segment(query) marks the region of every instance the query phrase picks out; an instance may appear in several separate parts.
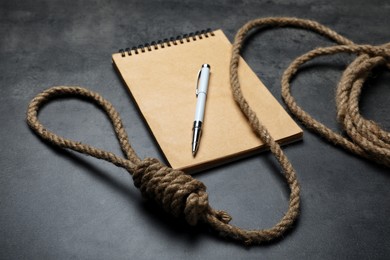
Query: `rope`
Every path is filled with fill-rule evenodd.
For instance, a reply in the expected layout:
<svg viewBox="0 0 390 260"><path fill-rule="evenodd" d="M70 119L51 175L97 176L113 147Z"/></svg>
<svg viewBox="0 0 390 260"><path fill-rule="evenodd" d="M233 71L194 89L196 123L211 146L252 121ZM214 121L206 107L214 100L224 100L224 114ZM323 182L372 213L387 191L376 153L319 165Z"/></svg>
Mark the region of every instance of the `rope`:
<svg viewBox="0 0 390 260"><path fill-rule="evenodd" d="M231 61L231 83L235 98L250 121L253 113L243 99L240 89L237 72L240 50L247 33L254 28L275 27L296 27L316 32L327 37L340 45L315 49L295 59L285 71L281 82L283 99L290 111L307 127L320 135L332 143L358 155L388 167L390 166L390 133L385 131L376 123L363 117L359 111L359 99L363 85L373 68L380 66L386 66L390 70L390 43L381 46L357 45L328 28L314 21L295 18L263 18L250 21L241 28L236 35L233 47L233 53ZM348 139L338 134L313 118L298 105L291 93L290 82L303 64L317 57L337 53L351 53L359 55L345 70L337 87L336 99L338 120L349 137ZM263 138L261 132L262 128L255 131ZM254 128L258 126L251 124Z"/></svg>
<svg viewBox="0 0 390 260"><path fill-rule="evenodd" d="M267 26L294 26L312 30L325 35L342 45L328 48L319 48L299 58L286 70L282 81L283 97L290 110L305 123L316 130L318 125L329 135L330 130L313 119L301 109L297 105L290 93L289 83L292 77L297 71L299 66L316 56L340 52L365 53L347 69L342 78L338 106L344 107L345 102L355 104L355 110L350 111L350 107L339 112L339 119L346 120L354 120L348 124L348 131L354 132L359 131L363 143L376 144L368 151L361 148L341 137L335 142L339 144L348 144L349 150L354 151L368 158L376 158L377 161L388 165L388 142L389 134L380 129L375 123L361 118L356 123L356 108L362 82L361 75L367 76L363 71L368 71L378 64L385 64L389 56L389 49L384 46L375 47L355 45L350 41L327 28L315 22L293 18L265 18L251 21L239 30L235 38L230 68L232 89L234 98L242 111L246 116L252 128L269 148L281 166L285 177L290 189L289 207L280 221L274 226L268 229L254 230L246 230L230 224L231 216L224 211L216 210L209 206L206 185L181 171L170 168L153 158L140 159L131 146L119 115L112 105L97 93L81 87L73 87L65 86L53 87L40 93L30 102L27 112L27 123L38 136L56 146L69 149L107 161L125 169L132 175L134 183L144 196L155 201L175 217L184 217L190 225L195 225L201 222L208 224L217 232L223 236L249 245L258 244L281 237L292 226L298 215L300 204L300 190L293 167L279 146L259 120L242 95L237 72L241 47L246 34L253 28ZM73 141L59 136L46 129L38 119L38 112L44 104L54 99L65 96L82 97L100 106L108 116L112 124L125 158L80 142ZM351 99L347 97L348 87L352 81L353 89L359 88ZM382 156L374 155L373 151L380 149ZM381 147L377 149L376 143L385 144L385 148ZM372 67L367 65L366 60L371 60ZM370 136L363 134L362 128L366 134L369 130Z"/></svg>
<svg viewBox="0 0 390 260"><path fill-rule="evenodd" d="M154 158L140 159L131 146L128 137L118 113L110 103L97 93L81 87L60 86L50 88L37 95L29 104L27 112L27 122L30 127L39 137L56 146L69 149L110 162L127 170L132 176L135 185L145 197L152 199L175 217L184 217L190 225L196 225L199 221L210 225L220 234L226 237L243 242L248 245L269 241L282 235L291 225L298 215L299 205L299 188L292 167L279 149L279 157L283 157L283 165L290 173L287 179L292 190L290 198L290 206L286 214L276 226L270 229L262 230L245 230L230 224L231 216L224 211L216 210L209 205L205 185L182 171L176 170L166 166ZM38 119L38 113L44 104L57 98L67 96L80 97L97 104L108 116L112 124L125 158L89 145L67 139L57 135L45 128ZM269 140L273 139L269 135Z"/></svg>

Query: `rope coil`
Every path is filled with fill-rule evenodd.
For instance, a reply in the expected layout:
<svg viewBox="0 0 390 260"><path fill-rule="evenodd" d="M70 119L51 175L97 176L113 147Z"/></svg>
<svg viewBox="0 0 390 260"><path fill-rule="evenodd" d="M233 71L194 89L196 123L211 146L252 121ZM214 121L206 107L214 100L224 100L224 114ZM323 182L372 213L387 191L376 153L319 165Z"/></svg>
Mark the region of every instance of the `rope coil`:
<svg viewBox="0 0 390 260"><path fill-rule="evenodd" d="M372 69L378 66L385 66L390 70L390 43L378 46L364 45L358 45L328 28L314 21L296 18L281 17L259 18L248 22L237 32L233 46L233 51L230 70L232 87L236 101L240 104L241 108L251 121L252 112L242 99L237 73L240 50L248 32L253 29L262 29L272 27L292 27L310 30L326 37L340 45L317 48L295 59L284 72L281 81L282 97L290 112L296 117L307 127L332 143L343 148L348 151L388 167L390 166L390 133L385 131L376 123L363 117L359 110L359 100L362 88ZM290 83L303 64L317 57L345 52L359 55L347 68L344 72L338 85L336 94L337 116L338 120L348 135L349 139L342 136L315 119L300 107L292 95ZM256 131L261 136L260 132Z"/></svg>
<svg viewBox="0 0 390 260"><path fill-rule="evenodd" d="M203 183L184 173L166 166L154 158L140 159L131 146L128 137L118 113L110 103L97 93L81 87L73 87L65 86L53 87L40 93L30 102L27 112L27 122L30 127L38 136L54 145L105 160L125 169L132 175L134 183L144 196L154 200L174 216L179 217L183 216L190 225L195 225L201 222L206 223L223 236L243 243L247 245L260 244L280 237L291 227L298 216L300 205L300 189L294 169L286 156L250 107L242 94L237 71L239 64L240 49L249 30L259 27L270 26L292 26L312 30L328 37L338 43L343 45L325 48L318 48L296 59L285 72L282 79L282 96L290 110L294 114L305 124L335 143L351 151L368 158L372 158L381 164L389 165L389 134L370 121L366 120L359 116L357 104L361 87L370 69L378 64L385 64L390 68L389 63L390 49L388 45L378 47L362 45L357 45L324 26L313 21L294 18L264 18L250 21L239 30L234 41L230 67L230 80L234 98L253 129L261 139L268 146L283 169L284 176L290 188L289 206L285 214L277 224L269 229L247 230L229 224L231 217L225 211L215 210L209 205L206 187ZM354 135L360 133L361 146L365 148L367 141L371 145L369 149L365 150L354 143L334 133L323 125L312 118L298 106L290 92L289 82L300 66L309 60L321 55L332 54L339 52L346 52L362 54L358 59L347 68L340 83L337 105L342 107L338 116L340 121L346 121L347 131ZM38 119L38 112L43 105L51 100L61 96L83 97L101 107L109 117L125 157L125 159L112 153L56 135L45 128ZM347 94L351 88L353 94L350 99ZM347 103L352 106L343 107Z"/></svg>
<svg viewBox="0 0 390 260"><path fill-rule="evenodd" d="M317 49L295 60L284 73L282 80L282 95L285 102L290 111L306 126L319 134L332 143L345 149L353 153L388 167L390 166L390 133L386 132L376 123L370 120L365 119L360 113L359 108L359 100L362 88L372 69L377 66L386 65L386 59L381 56L374 56L378 54L375 46L357 46L348 46L349 49L332 47L327 48ZM337 117L338 121L349 137L348 139L336 133L326 126L316 120L301 108L297 104L291 93L289 82L296 72L299 66L311 59L311 55L317 56L347 51L350 52L360 53L364 51L358 58L350 64L344 72L338 85L336 93ZM379 49L379 54L383 51Z"/></svg>

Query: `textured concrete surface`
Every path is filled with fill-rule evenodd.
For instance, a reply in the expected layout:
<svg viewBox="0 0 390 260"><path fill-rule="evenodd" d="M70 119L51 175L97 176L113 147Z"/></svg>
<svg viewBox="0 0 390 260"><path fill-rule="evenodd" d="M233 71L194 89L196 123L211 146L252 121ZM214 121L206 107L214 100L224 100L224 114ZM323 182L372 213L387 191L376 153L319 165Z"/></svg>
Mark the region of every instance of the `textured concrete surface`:
<svg viewBox="0 0 390 260"><path fill-rule="evenodd" d="M172 219L155 205L143 200L126 172L107 163L71 152L64 152L40 141L28 128L24 121L27 104L35 94L53 85L81 85L99 92L114 104L122 116L134 148L141 157L150 156L162 158L111 63L111 54L121 48L204 28L222 29L231 40L238 29L250 19L272 16L293 16L314 19L330 27L358 43L381 44L389 41L390 5L388 1L325 1L321 0L267 1L72 1L25 1L3 0L0 4L0 137L1 142L0 163L0 259L7 259L225 259L257 258L274 259L384 259L390 256L390 179L389 170L357 157L331 145L305 129L303 142L285 147L285 151L296 169L302 190L302 213L294 228L281 240L267 245L249 248L221 239L205 227L190 228L185 223ZM275 224L287 209L288 191L277 164L268 152L196 175L207 185L211 203L215 208L224 209L232 214L234 224L247 228L267 228ZM317 46L332 45L329 41L309 32L293 29L275 29L257 34L249 40L243 55L253 69L280 101L280 78L283 71L295 57ZM95 106L74 99L48 104L39 117L48 128L59 134L118 153L119 149L108 120ZM293 92L300 104L317 118L338 131L333 98L335 87L343 69L353 59L349 54L319 59L306 68L293 82ZM390 72L379 72L366 85L361 103L363 114L390 130Z"/></svg>

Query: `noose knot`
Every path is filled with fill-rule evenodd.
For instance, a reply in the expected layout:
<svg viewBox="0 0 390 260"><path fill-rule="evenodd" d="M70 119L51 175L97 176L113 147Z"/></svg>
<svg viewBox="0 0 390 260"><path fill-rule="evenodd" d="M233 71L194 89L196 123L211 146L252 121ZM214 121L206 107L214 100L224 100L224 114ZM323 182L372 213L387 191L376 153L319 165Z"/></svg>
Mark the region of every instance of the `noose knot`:
<svg viewBox="0 0 390 260"><path fill-rule="evenodd" d="M191 225L196 225L200 219L204 218L207 213L215 215L217 218L222 219L227 222L229 218L224 212L214 210L209 206L208 199L208 195L206 192L206 186L201 182L186 174L182 171L173 169L164 165L155 158L146 158L137 165L133 173L133 177L134 185L139 188L144 197L150 198L162 205L165 210L176 217L184 216L187 222Z"/></svg>

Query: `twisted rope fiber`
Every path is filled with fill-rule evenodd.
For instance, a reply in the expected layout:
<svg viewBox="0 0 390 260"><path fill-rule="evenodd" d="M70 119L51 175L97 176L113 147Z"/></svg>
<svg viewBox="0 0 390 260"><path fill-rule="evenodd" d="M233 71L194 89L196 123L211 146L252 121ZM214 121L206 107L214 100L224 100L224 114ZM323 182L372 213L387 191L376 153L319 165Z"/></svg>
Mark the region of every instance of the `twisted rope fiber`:
<svg viewBox="0 0 390 260"><path fill-rule="evenodd" d="M231 85L235 94L235 98L251 122L252 112L241 94L237 72L240 50L247 33L254 28L277 27L296 27L316 32L327 37L340 45L317 48L299 57L293 61L283 74L281 83L283 99L290 111L307 127L334 144L342 147L348 151L388 167L390 166L390 133L385 131L375 122L363 118L359 110L359 99L363 85L374 67L385 66L390 70L390 43L381 46L361 45L356 44L326 27L314 21L295 18L274 17L257 19L250 21L241 28L236 35L234 44L230 70L231 78ZM351 53L359 55L347 68L344 72L338 85L336 94L337 118L350 139L348 139L330 129L313 118L298 105L291 93L290 82L303 64L317 57L338 53ZM262 137L265 132L260 127L256 132ZM255 129L257 123L251 123Z"/></svg>

